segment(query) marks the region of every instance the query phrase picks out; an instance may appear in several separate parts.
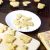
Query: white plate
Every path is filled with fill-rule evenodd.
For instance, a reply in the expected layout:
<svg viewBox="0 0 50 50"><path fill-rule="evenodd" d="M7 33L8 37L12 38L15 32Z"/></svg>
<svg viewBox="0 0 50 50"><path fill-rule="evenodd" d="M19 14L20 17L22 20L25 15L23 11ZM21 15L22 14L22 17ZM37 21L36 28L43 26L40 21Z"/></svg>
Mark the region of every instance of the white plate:
<svg viewBox="0 0 50 50"><path fill-rule="evenodd" d="M18 31L24 32L28 32L33 31L39 28L41 24L41 21L39 17L35 14L31 12L24 10L17 10L12 12L11 12L6 16L5 20L7 24L9 27ZM16 17L17 14L23 14L24 15L32 18L32 22L34 23L34 26L30 27L27 31L27 29L17 29L14 23L13 22L13 21Z"/></svg>
<svg viewBox="0 0 50 50"><path fill-rule="evenodd" d="M40 45L40 42L38 40L35 39L33 37L30 43L28 43L28 50L37 50ZM19 38L19 36L21 36L23 33L20 32L16 32L16 36L14 36ZM3 38L5 36L5 34L7 34L7 33L2 33L0 34L0 38ZM2 48L2 50L5 50ZM0 44L1 45L1 44ZM3 46L2 47L3 47ZM0 48L1 49L1 48Z"/></svg>

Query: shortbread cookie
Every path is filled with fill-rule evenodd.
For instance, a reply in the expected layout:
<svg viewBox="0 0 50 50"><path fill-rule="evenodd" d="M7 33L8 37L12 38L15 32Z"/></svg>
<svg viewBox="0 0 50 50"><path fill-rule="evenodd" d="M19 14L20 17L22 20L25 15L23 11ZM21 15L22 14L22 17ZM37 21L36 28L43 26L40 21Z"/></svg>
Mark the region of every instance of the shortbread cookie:
<svg viewBox="0 0 50 50"><path fill-rule="evenodd" d="M34 0L34 2L40 2L40 0Z"/></svg>
<svg viewBox="0 0 50 50"><path fill-rule="evenodd" d="M0 0L0 6L3 2L3 0Z"/></svg>
<svg viewBox="0 0 50 50"><path fill-rule="evenodd" d="M46 5L42 3L38 3L37 9L38 8L39 9L43 9L45 6Z"/></svg>
<svg viewBox="0 0 50 50"><path fill-rule="evenodd" d="M27 47L23 46L24 47L17 47L16 50L28 50Z"/></svg>
<svg viewBox="0 0 50 50"><path fill-rule="evenodd" d="M23 35L20 36L20 38L23 42L27 44L28 43L32 40L32 37L28 36L23 34Z"/></svg>
<svg viewBox="0 0 50 50"><path fill-rule="evenodd" d="M43 43L47 50L50 50L50 31L45 31L47 32L38 33L38 36L42 43Z"/></svg>
<svg viewBox="0 0 50 50"><path fill-rule="evenodd" d="M9 34L6 34L4 37L3 41L7 43L11 43L15 41L13 40L17 39L13 36Z"/></svg>
<svg viewBox="0 0 50 50"><path fill-rule="evenodd" d="M0 23L0 33L4 33L2 32L6 31L8 26L4 25L5 24Z"/></svg>
<svg viewBox="0 0 50 50"><path fill-rule="evenodd" d="M23 4L23 6L28 6L28 4L32 3L29 1L24 1Z"/></svg>
<svg viewBox="0 0 50 50"><path fill-rule="evenodd" d="M17 0L8 0L13 2Z"/></svg>
<svg viewBox="0 0 50 50"><path fill-rule="evenodd" d="M19 2L17 1L12 2L11 0L10 5L13 7L18 7L19 6Z"/></svg>

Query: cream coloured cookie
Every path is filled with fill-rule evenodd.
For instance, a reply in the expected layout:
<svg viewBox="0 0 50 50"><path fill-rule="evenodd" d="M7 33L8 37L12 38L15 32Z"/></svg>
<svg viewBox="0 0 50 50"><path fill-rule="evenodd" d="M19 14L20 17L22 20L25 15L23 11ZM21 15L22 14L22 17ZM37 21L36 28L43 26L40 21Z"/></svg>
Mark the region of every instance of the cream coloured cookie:
<svg viewBox="0 0 50 50"><path fill-rule="evenodd" d="M13 1L13 2L17 0L10 0L8 1Z"/></svg>
<svg viewBox="0 0 50 50"><path fill-rule="evenodd" d="M15 30L14 30L9 27L8 27L6 31L4 32L6 33L14 36L15 34Z"/></svg>
<svg viewBox="0 0 50 50"><path fill-rule="evenodd" d="M38 8L39 9L43 9L45 6L46 5L42 3L38 3L37 9Z"/></svg>
<svg viewBox="0 0 50 50"><path fill-rule="evenodd" d="M24 16L23 14L21 20L27 21L32 20L32 18Z"/></svg>
<svg viewBox="0 0 50 50"><path fill-rule="evenodd" d="M34 0L34 2L40 2L40 0Z"/></svg>
<svg viewBox="0 0 50 50"><path fill-rule="evenodd" d="M3 2L3 0L0 0L0 6Z"/></svg>
<svg viewBox="0 0 50 50"><path fill-rule="evenodd" d="M0 50L15 50L15 46L12 44L0 44Z"/></svg>
<svg viewBox="0 0 50 50"><path fill-rule="evenodd" d="M23 34L23 35L20 36L20 38L23 42L27 44L28 43L32 40L32 37L28 36Z"/></svg>
<svg viewBox="0 0 50 50"><path fill-rule="evenodd" d="M19 2L17 1L12 2L11 0L10 5L13 7L18 7L19 6Z"/></svg>
<svg viewBox="0 0 50 50"><path fill-rule="evenodd" d="M0 24L0 33L2 33L7 30L7 26L1 23Z"/></svg>
<svg viewBox="0 0 50 50"><path fill-rule="evenodd" d="M17 47L16 50L28 50L27 47L23 47L25 46L21 47Z"/></svg>
<svg viewBox="0 0 50 50"><path fill-rule="evenodd" d="M14 42L15 39L17 39L13 36L9 34L6 34L4 37L3 42L10 43Z"/></svg>
<svg viewBox="0 0 50 50"><path fill-rule="evenodd" d="M23 1L23 6L28 6L28 4L32 3L29 1Z"/></svg>
<svg viewBox="0 0 50 50"><path fill-rule="evenodd" d="M50 50L50 29L49 31L45 31L45 32L38 33L38 37L46 48L46 50Z"/></svg>

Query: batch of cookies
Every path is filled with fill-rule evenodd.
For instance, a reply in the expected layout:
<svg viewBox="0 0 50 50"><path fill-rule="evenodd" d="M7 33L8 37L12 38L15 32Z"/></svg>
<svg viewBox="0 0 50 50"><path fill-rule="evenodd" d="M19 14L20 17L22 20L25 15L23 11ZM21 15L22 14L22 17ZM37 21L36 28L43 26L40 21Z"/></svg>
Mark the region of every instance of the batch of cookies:
<svg viewBox="0 0 50 50"><path fill-rule="evenodd" d="M15 0L9 0L9 4L13 7L19 7L20 3L19 1ZM37 8L39 9L43 9L45 6L45 4L40 2L42 0L32 0L37 3L38 3ZM28 6L29 3L30 5L31 1L29 0L25 0L22 2L23 6ZM0 5L5 1L1 0L0 0Z"/></svg>
<svg viewBox="0 0 50 50"><path fill-rule="evenodd" d="M1 23L0 24L0 50L28 50L28 45L31 41L32 39L33 38L29 36L24 34L18 35L18 32L17 32L9 27Z"/></svg>
<svg viewBox="0 0 50 50"><path fill-rule="evenodd" d="M27 29L28 30L31 25L31 27L35 25L34 24L31 20L33 19L31 18L21 14L17 14L16 16L16 20L15 18L13 22L16 26L16 28L20 29L24 28L22 29Z"/></svg>

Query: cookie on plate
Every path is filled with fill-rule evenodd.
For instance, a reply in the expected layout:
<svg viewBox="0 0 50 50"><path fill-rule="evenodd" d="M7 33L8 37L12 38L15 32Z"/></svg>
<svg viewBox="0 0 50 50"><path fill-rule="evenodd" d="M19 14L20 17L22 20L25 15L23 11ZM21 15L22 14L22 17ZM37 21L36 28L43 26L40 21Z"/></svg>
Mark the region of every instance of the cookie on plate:
<svg viewBox="0 0 50 50"><path fill-rule="evenodd" d="M17 47L16 50L28 50L28 48L24 46L20 47Z"/></svg>
<svg viewBox="0 0 50 50"><path fill-rule="evenodd" d="M28 36L23 34L23 35L20 36L20 38L23 42L27 44L28 43L32 40L32 37Z"/></svg>
<svg viewBox="0 0 50 50"><path fill-rule="evenodd" d="M2 32L6 31L8 26L4 25L5 24L0 23L0 33L4 33Z"/></svg>
<svg viewBox="0 0 50 50"><path fill-rule="evenodd" d="M15 38L16 39L13 35L8 34L7 33L4 37L3 41L7 43L11 43L14 42Z"/></svg>

